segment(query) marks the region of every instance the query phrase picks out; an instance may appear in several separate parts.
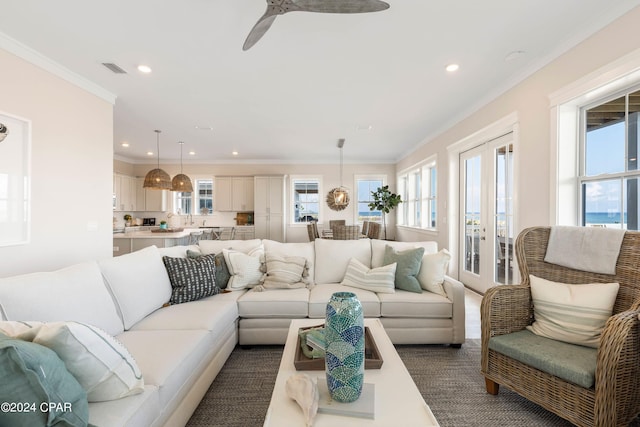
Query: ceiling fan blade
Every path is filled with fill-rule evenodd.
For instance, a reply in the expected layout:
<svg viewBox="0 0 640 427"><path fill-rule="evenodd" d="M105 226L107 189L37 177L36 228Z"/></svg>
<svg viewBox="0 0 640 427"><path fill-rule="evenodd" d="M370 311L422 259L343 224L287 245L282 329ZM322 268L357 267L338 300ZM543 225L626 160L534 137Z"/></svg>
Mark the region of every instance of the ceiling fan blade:
<svg viewBox="0 0 640 427"><path fill-rule="evenodd" d="M250 49L253 45L259 41L271 26L275 20L278 14L269 14L268 10L258 21L254 26L247 37L244 43L243 48L244 51Z"/></svg>
<svg viewBox="0 0 640 427"><path fill-rule="evenodd" d="M360 13L375 12L385 10L390 7L388 3L378 0L291 0L297 7L298 5L300 11L304 11L324 13Z"/></svg>

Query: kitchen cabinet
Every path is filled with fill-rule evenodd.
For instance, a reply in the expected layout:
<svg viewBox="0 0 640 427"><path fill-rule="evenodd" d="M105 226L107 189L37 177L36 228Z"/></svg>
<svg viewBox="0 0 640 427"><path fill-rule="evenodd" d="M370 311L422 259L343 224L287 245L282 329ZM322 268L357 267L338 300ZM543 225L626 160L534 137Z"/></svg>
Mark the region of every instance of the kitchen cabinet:
<svg viewBox="0 0 640 427"><path fill-rule="evenodd" d="M136 178L136 203L138 211L159 211L163 212L167 210L168 190L152 190L143 188L144 182L144 178Z"/></svg>
<svg viewBox="0 0 640 427"><path fill-rule="evenodd" d="M254 202L254 177L248 177L220 176L215 178L215 192L214 196L215 200L214 210L219 211L249 211L253 210Z"/></svg>
<svg viewBox="0 0 640 427"><path fill-rule="evenodd" d="M115 211L133 211L137 210L136 197L136 179L130 176L119 174L114 174L114 178L113 182L115 199Z"/></svg>
<svg viewBox="0 0 640 427"><path fill-rule="evenodd" d="M285 185L285 176L256 176L254 179L254 216L255 238L277 240L275 241L285 242L285 206L284 201Z"/></svg>

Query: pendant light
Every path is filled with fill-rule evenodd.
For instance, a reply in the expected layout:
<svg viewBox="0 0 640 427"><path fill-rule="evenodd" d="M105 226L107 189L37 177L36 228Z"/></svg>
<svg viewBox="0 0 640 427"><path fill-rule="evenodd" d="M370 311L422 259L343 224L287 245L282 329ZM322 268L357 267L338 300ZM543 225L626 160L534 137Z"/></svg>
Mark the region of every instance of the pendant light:
<svg viewBox="0 0 640 427"><path fill-rule="evenodd" d="M190 179L187 175L183 174L183 148L184 142L179 140L181 157L180 160L180 174L176 175L172 180L171 191L176 191L189 193L193 192L193 188L192 183Z"/></svg>
<svg viewBox="0 0 640 427"><path fill-rule="evenodd" d="M155 130L157 137L157 161L158 167L148 172L145 177L143 188L148 189L167 190L171 189L171 176L159 167L159 161L160 157L159 150L159 138L160 130Z"/></svg>
<svg viewBox="0 0 640 427"><path fill-rule="evenodd" d="M337 146L340 150L340 186L329 191L329 193L327 196L327 203L329 207L333 210L339 211L345 209L349 204L350 200L349 196L348 189L342 185L343 171L343 148L345 140L346 139L342 138L338 140Z"/></svg>

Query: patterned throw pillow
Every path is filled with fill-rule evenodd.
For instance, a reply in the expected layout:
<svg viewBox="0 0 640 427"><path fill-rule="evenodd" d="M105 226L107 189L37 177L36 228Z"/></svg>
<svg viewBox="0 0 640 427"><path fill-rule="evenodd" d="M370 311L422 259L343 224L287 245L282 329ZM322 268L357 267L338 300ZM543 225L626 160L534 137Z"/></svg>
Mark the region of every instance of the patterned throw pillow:
<svg viewBox="0 0 640 427"><path fill-rule="evenodd" d="M392 247L386 244L383 261L383 265L388 265L393 263L397 263L395 278L395 287L402 290L418 293L422 293L422 288L417 278L420 268L422 259L425 249L421 247L398 252Z"/></svg>
<svg viewBox="0 0 640 427"><path fill-rule="evenodd" d="M261 284L264 289L290 289L301 288L306 286L304 275L305 271L306 261L305 257L289 256L285 257L268 253L266 255L266 273L264 280Z"/></svg>
<svg viewBox="0 0 640 427"><path fill-rule="evenodd" d="M607 320L611 316L619 288L619 283L568 284L554 282L530 275L530 283L534 312L535 322L526 328L537 335L556 340L588 347L598 348L600 336Z"/></svg>
<svg viewBox="0 0 640 427"><path fill-rule="evenodd" d="M196 300L219 293L220 289L216 286L215 277L215 255L211 254L194 259L188 258L175 258L164 256L163 261L169 276L172 288L172 292L169 304L178 304Z"/></svg>
<svg viewBox="0 0 640 427"><path fill-rule="evenodd" d="M227 287L229 280L231 276L228 269L225 261L223 252L218 252L220 253L215 254L215 282L219 289L224 289ZM192 259L196 259L205 255L201 252L197 251L187 250L187 257Z"/></svg>
<svg viewBox="0 0 640 427"><path fill-rule="evenodd" d="M235 250L223 249L224 258L231 277L228 283L229 290L237 290L250 288L259 284L263 275L262 268L262 264L264 256L264 250L262 245L260 247L253 249L248 253L239 252Z"/></svg>
<svg viewBox="0 0 640 427"><path fill-rule="evenodd" d="M395 293L394 285L397 263L393 263L379 268L370 269L355 258L351 258L348 265L344 279L340 284L357 288L369 290L378 293Z"/></svg>

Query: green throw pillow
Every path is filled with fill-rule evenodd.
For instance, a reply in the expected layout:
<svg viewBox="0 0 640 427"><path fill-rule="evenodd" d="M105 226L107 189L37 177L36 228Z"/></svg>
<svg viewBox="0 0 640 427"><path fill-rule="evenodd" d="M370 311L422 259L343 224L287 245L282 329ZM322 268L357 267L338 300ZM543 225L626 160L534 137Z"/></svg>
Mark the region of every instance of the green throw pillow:
<svg viewBox="0 0 640 427"><path fill-rule="evenodd" d="M0 425L21 427L42 426L71 427L88 425L89 411L86 391L66 368L64 363L55 352L41 345L8 337L0 333L0 402L10 406L0 412Z"/></svg>
<svg viewBox="0 0 640 427"><path fill-rule="evenodd" d="M416 248L398 252L390 246L386 244L383 261L383 265L397 264L395 275L395 288L403 290L418 293L422 293L422 288L417 278L420 268L422 259L424 252L424 248Z"/></svg>
<svg viewBox="0 0 640 427"><path fill-rule="evenodd" d="M214 261L215 267L215 281L218 288L222 289L226 288L231 276L227 267L224 257L223 252L219 252L219 253L215 255ZM200 252L187 250L187 257L194 259L204 255Z"/></svg>

